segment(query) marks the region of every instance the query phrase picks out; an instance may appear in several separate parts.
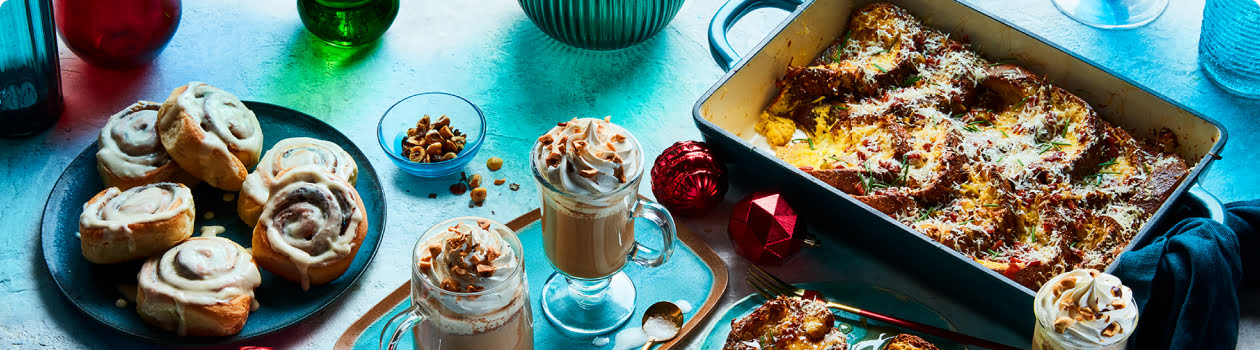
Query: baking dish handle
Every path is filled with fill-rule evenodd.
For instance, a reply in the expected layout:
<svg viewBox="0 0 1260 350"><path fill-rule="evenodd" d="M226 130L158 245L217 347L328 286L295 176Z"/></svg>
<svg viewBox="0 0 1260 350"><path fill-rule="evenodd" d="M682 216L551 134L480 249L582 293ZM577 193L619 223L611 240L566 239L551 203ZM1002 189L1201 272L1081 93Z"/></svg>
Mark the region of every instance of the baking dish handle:
<svg viewBox="0 0 1260 350"><path fill-rule="evenodd" d="M716 63L725 71L729 71L739 59L739 53L732 48L727 39L727 34L730 29L739 19L755 10L763 8L776 8L791 12L796 10L799 6L803 4L803 0L728 0L717 12L711 22L709 29L709 40L712 56Z"/></svg>
<svg viewBox="0 0 1260 350"><path fill-rule="evenodd" d="M1225 209L1223 203L1214 195L1205 190L1200 184L1196 182L1186 192L1202 204L1208 212L1210 219L1225 224Z"/></svg>

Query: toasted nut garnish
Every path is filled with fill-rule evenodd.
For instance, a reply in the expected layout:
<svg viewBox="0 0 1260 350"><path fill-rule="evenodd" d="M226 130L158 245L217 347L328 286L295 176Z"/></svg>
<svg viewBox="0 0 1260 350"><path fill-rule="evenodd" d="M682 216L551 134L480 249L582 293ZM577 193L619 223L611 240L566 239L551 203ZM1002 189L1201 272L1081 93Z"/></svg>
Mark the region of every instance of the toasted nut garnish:
<svg viewBox="0 0 1260 350"><path fill-rule="evenodd" d="M456 153L452 152L448 152L443 155L442 156L441 160L443 161L455 159L457 157Z"/></svg>
<svg viewBox="0 0 1260 350"><path fill-rule="evenodd" d="M1061 334L1065 333L1067 328L1075 322L1072 318L1061 316L1054 321L1053 325L1055 332Z"/></svg>
<svg viewBox="0 0 1260 350"><path fill-rule="evenodd" d="M461 195L467 191L467 188L465 184L461 182L462 183L458 183L451 185L449 189L452 194L457 195Z"/></svg>
<svg viewBox="0 0 1260 350"><path fill-rule="evenodd" d="M576 152L581 152L586 148L588 144L585 140L577 140L572 143Z"/></svg>
<svg viewBox="0 0 1260 350"><path fill-rule="evenodd" d="M442 154L442 145L439 143L431 143L433 144L429 144L426 148L426 152L430 155L436 156Z"/></svg>
<svg viewBox="0 0 1260 350"><path fill-rule="evenodd" d="M468 285L466 288L466 292L469 293L475 293L484 290L484 288L479 286L473 285Z"/></svg>
<svg viewBox="0 0 1260 350"><path fill-rule="evenodd" d="M1125 308L1126 306L1125 302L1122 300L1116 299L1118 300L1113 300L1110 304L1114 310L1117 310Z"/></svg>
<svg viewBox="0 0 1260 350"><path fill-rule="evenodd" d="M470 193L470 197L474 204L480 205L486 199L487 195L487 188L474 188Z"/></svg>
<svg viewBox="0 0 1260 350"><path fill-rule="evenodd" d="M586 169L579 171L579 175L586 178L593 178L597 176L599 172L595 169Z"/></svg>
<svg viewBox="0 0 1260 350"><path fill-rule="evenodd" d="M614 134L611 138L612 143L613 142L622 142L626 140L627 139L624 135L618 134Z"/></svg>
<svg viewBox="0 0 1260 350"><path fill-rule="evenodd" d="M550 167L554 167L558 166L561 160L562 156L559 152L551 152L546 159L546 164Z"/></svg>
<svg viewBox="0 0 1260 350"><path fill-rule="evenodd" d="M610 122L611 118L611 116L605 116L604 119L605 122Z"/></svg>
<svg viewBox="0 0 1260 350"><path fill-rule="evenodd" d="M624 162L620 155L615 152L606 152L602 158L617 164L620 164Z"/></svg>
<svg viewBox="0 0 1260 350"><path fill-rule="evenodd" d="M432 268L432 265L431 261L420 261L418 264L419 269L422 271L427 271Z"/></svg>
<svg viewBox="0 0 1260 350"><path fill-rule="evenodd" d="M494 180L494 183L496 186L503 185L506 181L505 177L504 179L498 179Z"/></svg>
<svg viewBox="0 0 1260 350"><path fill-rule="evenodd" d="M496 157L492 157L487 160L486 165L488 169L492 171L496 171L500 169L504 162L502 158Z"/></svg>
<svg viewBox="0 0 1260 350"><path fill-rule="evenodd" d="M477 222L479 227L484 230L488 230L491 224L490 220L484 219L478 219Z"/></svg>
<svg viewBox="0 0 1260 350"><path fill-rule="evenodd" d="M1102 329L1101 335L1104 337L1112 337L1122 332L1123 330L1121 325L1117 322L1111 322L1103 331Z"/></svg>
<svg viewBox="0 0 1260 350"><path fill-rule="evenodd" d="M433 123L432 129L439 129L443 127L447 126L450 124L450 120L446 115L442 115L434 125Z"/></svg>
<svg viewBox="0 0 1260 350"><path fill-rule="evenodd" d="M481 176L478 174L474 174L469 178L468 183L470 187L475 189L479 187L481 187Z"/></svg>
<svg viewBox="0 0 1260 350"><path fill-rule="evenodd" d="M443 289L450 291L454 291L459 292L458 285L453 279L447 278L440 282L439 286Z"/></svg>
<svg viewBox="0 0 1260 350"><path fill-rule="evenodd" d="M477 274L482 277L488 277L494 274L495 270L496 270L494 266L480 264L476 266Z"/></svg>
<svg viewBox="0 0 1260 350"><path fill-rule="evenodd" d="M442 151L445 153L448 152L454 152L456 151L456 147L454 143L448 140L445 140L441 142Z"/></svg>
<svg viewBox="0 0 1260 350"><path fill-rule="evenodd" d="M1076 283L1076 277L1067 277L1060 280L1058 284L1052 289L1054 297L1057 297L1065 291L1075 287Z"/></svg>
<svg viewBox="0 0 1260 350"><path fill-rule="evenodd" d="M422 147L417 146L411 149L407 154L408 159L414 162L423 163L428 161L428 156Z"/></svg>
<svg viewBox="0 0 1260 350"><path fill-rule="evenodd" d="M538 142L543 144L546 145L550 145L553 141L554 143L554 137L549 134L545 134L541 136L540 136L538 140Z"/></svg>
<svg viewBox="0 0 1260 350"><path fill-rule="evenodd" d="M444 126L440 129L438 129L438 132L441 137L445 139L449 139L454 137L454 135L451 131L449 127L450 126Z"/></svg>
<svg viewBox="0 0 1260 350"><path fill-rule="evenodd" d="M429 130L430 122L430 116L426 115L424 115L417 123L416 129L420 130L420 132L426 132Z"/></svg>
<svg viewBox="0 0 1260 350"><path fill-rule="evenodd" d="M439 243L435 242L428 246L428 249L430 256L435 256L441 253L442 249L442 245Z"/></svg>
<svg viewBox="0 0 1260 350"><path fill-rule="evenodd" d="M427 144L440 143L443 139L439 132L435 130L430 130L425 134L424 143Z"/></svg>
<svg viewBox="0 0 1260 350"><path fill-rule="evenodd" d="M624 166L619 166L615 169L614 173L614 177L621 183L626 183L627 181L624 175Z"/></svg>

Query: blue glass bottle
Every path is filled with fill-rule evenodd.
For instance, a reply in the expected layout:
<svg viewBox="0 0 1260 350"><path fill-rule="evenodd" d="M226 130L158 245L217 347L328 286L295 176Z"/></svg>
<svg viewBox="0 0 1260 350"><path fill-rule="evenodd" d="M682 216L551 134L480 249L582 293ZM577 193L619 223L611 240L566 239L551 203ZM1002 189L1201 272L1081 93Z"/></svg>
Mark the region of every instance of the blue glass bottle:
<svg viewBox="0 0 1260 350"><path fill-rule="evenodd" d="M0 47L0 136L20 136L32 134L52 126L60 116L62 109L61 83L51 0L0 0Z"/></svg>
<svg viewBox="0 0 1260 350"><path fill-rule="evenodd" d="M1199 60L1204 73L1226 91L1245 98L1260 99L1260 39L1260 4L1255 0L1208 0L1205 5L1199 47Z"/></svg>

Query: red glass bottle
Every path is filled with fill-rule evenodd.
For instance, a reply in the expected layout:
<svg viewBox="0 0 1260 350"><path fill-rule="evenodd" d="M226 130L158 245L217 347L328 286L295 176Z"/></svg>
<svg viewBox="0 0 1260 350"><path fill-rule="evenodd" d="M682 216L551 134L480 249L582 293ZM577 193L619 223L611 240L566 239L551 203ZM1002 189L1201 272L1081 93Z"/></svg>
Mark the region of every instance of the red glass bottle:
<svg viewBox="0 0 1260 350"><path fill-rule="evenodd" d="M112 68L131 68L151 62L165 47L176 31L181 17L181 0L56 0L55 20L64 42L77 56L92 64Z"/></svg>

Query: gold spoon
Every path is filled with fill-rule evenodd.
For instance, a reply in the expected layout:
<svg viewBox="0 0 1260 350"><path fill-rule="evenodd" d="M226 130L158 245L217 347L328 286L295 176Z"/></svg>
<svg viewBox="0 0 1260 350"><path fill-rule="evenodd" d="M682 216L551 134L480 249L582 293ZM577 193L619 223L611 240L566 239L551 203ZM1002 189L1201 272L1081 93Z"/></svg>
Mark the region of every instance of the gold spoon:
<svg viewBox="0 0 1260 350"><path fill-rule="evenodd" d="M676 305L667 301L663 301L652 304L645 312L642 321L642 329L649 339L641 350L649 350L654 343L668 341L677 336L680 331L683 324L683 314L680 308Z"/></svg>

